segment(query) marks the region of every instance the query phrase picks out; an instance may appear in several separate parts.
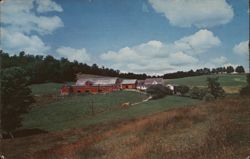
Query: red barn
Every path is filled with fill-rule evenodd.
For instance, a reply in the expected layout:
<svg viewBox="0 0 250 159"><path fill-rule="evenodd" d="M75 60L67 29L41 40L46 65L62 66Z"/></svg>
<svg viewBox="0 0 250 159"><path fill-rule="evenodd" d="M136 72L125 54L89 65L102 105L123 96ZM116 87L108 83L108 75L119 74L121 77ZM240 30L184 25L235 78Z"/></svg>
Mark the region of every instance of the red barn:
<svg viewBox="0 0 250 159"><path fill-rule="evenodd" d="M78 79L75 85L71 86L71 89L67 86L62 87L61 89L61 93L62 95L66 95L70 93L70 92L75 93L91 92L92 93L106 93L118 90L120 90L120 85L121 81L119 78L113 77L103 77L99 78L82 78Z"/></svg>
<svg viewBox="0 0 250 159"><path fill-rule="evenodd" d="M136 89L137 85L137 80L135 79L124 79L121 83L121 88L124 89Z"/></svg>

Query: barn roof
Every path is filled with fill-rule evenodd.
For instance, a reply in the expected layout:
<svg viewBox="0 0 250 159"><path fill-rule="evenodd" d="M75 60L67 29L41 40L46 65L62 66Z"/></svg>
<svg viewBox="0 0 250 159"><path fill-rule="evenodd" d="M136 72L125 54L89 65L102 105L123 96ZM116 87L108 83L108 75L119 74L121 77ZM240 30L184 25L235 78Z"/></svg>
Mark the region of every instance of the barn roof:
<svg viewBox="0 0 250 159"><path fill-rule="evenodd" d="M98 78L81 78L77 80L76 85L79 86L85 86L85 83L89 81L93 83L93 86L108 86L117 84L117 82L118 78L108 77L104 77L100 78L100 77Z"/></svg>
<svg viewBox="0 0 250 159"><path fill-rule="evenodd" d="M135 79L125 79L120 83L123 84L134 84L138 81Z"/></svg>
<svg viewBox="0 0 250 159"><path fill-rule="evenodd" d="M163 78L149 78L147 79L146 79L144 84L146 85L159 84L163 84Z"/></svg>

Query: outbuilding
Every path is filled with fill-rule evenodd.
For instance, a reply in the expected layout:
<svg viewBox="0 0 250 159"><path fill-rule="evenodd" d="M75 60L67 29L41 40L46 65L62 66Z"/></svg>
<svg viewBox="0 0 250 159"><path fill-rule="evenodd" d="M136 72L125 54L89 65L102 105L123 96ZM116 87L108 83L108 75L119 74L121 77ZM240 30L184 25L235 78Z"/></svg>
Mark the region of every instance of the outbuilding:
<svg viewBox="0 0 250 159"><path fill-rule="evenodd" d="M121 84L121 88L124 89L136 89L137 84L137 80L135 79L125 79L123 80L122 80Z"/></svg>

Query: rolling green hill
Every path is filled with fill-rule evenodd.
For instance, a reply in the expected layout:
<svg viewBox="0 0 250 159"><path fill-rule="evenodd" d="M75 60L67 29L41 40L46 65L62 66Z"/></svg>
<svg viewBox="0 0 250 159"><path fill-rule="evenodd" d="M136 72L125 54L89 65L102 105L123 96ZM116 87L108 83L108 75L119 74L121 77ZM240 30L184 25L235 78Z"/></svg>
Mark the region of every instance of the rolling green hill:
<svg viewBox="0 0 250 159"><path fill-rule="evenodd" d="M231 86L242 87L246 85L246 75L244 74L219 74L217 75L209 75L197 76L189 77L174 79L167 79L166 82L168 84L181 84L189 86L206 86L207 84L207 80L206 82L207 77L219 77L219 81L222 86Z"/></svg>
<svg viewBox="0 0 250 159"><path fill-rule="evenodd" d="M50 100L44 97L46 96L41 96L33 106L30 112L24 116L24 120L23 122L24 128L37 128L50 131L81 127L102 123L113 122L115 121L126 120L152 114L158 112L167 110L171 108L191 105L200 101L186 97L172 96L168 96L164 98L140 103L142 100L147 99L147 94L131 91L120 91L107 94L85 95L78 95L66 97L62 97L58 100L53 98L50 102L45 102ZM166 84L170 83L187 85L191 87L196 86L205 87L207 82L207 77L212 77L219 76L219 81L227 93L237 93L241 87L246 86L246 78L244 74L238 75L209 75L166 80ZM46 83L44 84L32 85L31 88L34 95L59 94L59 90L62 84L54 83ZM126 102L135 103L139 103L128 108L127 109L121 108L121 105ZM94 108L94 116L92 113L92 103ZM54 97L47 97L50 98Z"/></svg>
<svg viewBox="0 0 250 159"><path fill-rule="evenodd" d="M219 81L221 85L226 92L227 93L238 93L241 88L247 85L246 79L246 75L244 74L220 74L216 75L207 75L199 76L189 77L174 79L166 79L165 82L167 84L173 84L186 85L190 87L195 87L193 86L202 87L206 87L207 85L207 77L219 77Z"/></svg>
<svg viewBox="0 0 250 159"><path fill-rule="evenodd" d="M141 93L130 91L120 91L112 93L82 96L78 96L68 97L62 100L48 104L40 106L35 106L29 113L24 116L24 120L23 124L24 128L37 128L50 131L81 127L96 124L126 120L166 110L171 108L191 105L200 101L189 98L174 96L168 96L164 98L141 103L131 106L127 109L121 108L121 104L126 102L135 103L140 102L147 97L146 95ZM92 115L92 101L93 103L94 111L94 115Z"/></svg>

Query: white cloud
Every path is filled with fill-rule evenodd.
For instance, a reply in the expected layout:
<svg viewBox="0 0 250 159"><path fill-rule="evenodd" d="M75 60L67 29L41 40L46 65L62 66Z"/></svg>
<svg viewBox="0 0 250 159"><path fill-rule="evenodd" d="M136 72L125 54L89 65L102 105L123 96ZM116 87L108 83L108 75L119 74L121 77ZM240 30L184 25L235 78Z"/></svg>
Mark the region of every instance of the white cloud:
<svg viewBox="0 0 250 159"><path fill-rule="evenodd" d="M37 10L35 6L34 0L26 0L22 1L16 0L12 0L14 1L5 1L3 4L1 13L2 21L6 26L9 30L12 30L21 32L29 34L33 31L43 35L44 34L50 34L57 29L63 26L63 23L61 19L57 16L46 16L38 15L34 12L37 11L37 13L40 5L39 4ZM47 11L57 11L59 9L56 9L52 10L50 6L46 6L49 7ZM44 3L43 1L39 1L39 3ZM45 6L43 6L43 7L45 11Z"/></svg>
<svg viewBox="0 0 250 159"><path fill-rule="evenodd" d="M53 11L62 12L63 10L61 6L54 2L50 0L36 0L37 5L38 3L37 12L39 12L41 13Z"/></svg>
<svg viewBox="0 0 250 159"><path fill-rule="evenodd" d="M77 60L77 61L86 63L86 62L90 61L90 57L86 49L84 48L79 49L75 49L70 47L64 47L64 46L59 48L55 51L58 53L60 57L63 57L68 58L69 61L72 61Z"/></svg>
<svg viewBox="0 0 250 159"><path fill-rule="evenodd" d="M215 47L215 46L219 46L221 43L220 39L216 36L214 36L213 32L210 31L205 29L201 29L203 30L200 30L194 34L189 36L184 37L179 40L175 42L176 47L187 51L188 53L193 54L197 54L205 52L207 49Z"/></svg>
<svg viewBox="0 0 250 159"><path fill-rule="evenodd" d="M61 6L51 0L41 0L43 1L37 0L11 0L7 1L3 1L0 12L2 20L1 21L2 25L1 32L1 48L5 51L11 51L12 53L16 53L21 51L25 51L31 54L45 54L49 52L50 47L45 44L42 40L41 36L47 34L51 34L57 29L63 26L63 22L58 16L46 15L46 16L41 14L53 11L58 12L63 11Z"/></svg>
<svg viewBox="0 0 250 159"><path fill-rule="evenodd" d="M156 11L160 13L163 13L165 17L169 20L169 22L173 25L181 27L188 27L195 26L199 28L204 27L210 27L223 24L230 22L234 15L234 13L232 7L225 1L227 0L149 0L149 2Z"/></svg>
<svg viewBox="0 0 250 159"><path fill-rule="evenodd" d="M51 48L45 44L44 43L37 35L28 36L20 32L16 32L5 30L7 29L0 28L1 37L1 44L0 48L5 51L11 53L17 53L21 51L25 51L26 53L33 54L43 54L43 55Z"/></svg>
<svg viewBox="0 0 250 159"><path fill-rule="evenodd" d="M228 59L226 57L222 56L218 57L213 59L211 59L211 62L217 65L222 66L222 65L227 63L228 61Z"/></svg>
<svg viewBox="0 0 250 159"><path fill-rule="evenodd" d="M247 41L243 41L238 44L235 45L233 49L233 52L240 55L248 55L249 53L249 47L248 49L249 45L248 47L249 42L248 39Z"/></svg>
<svg viewBox="0 0 250 159"><path fill-rule="evenodd" d="M169 61L171 64L180 65L190 64L198 62L198 59L195 58L191 56L184 54L186 53L180 52L175 52L177 53L173 53L169 55Z"/></svg>
<svg viewBox="0 0 250 159"><path fill-rule="evenodd" d="M109 51L101 55L100 58L111 63L110 67L114 68L119 69L124 72L132 71L137 73L141 73L146 72L150 74L156 74L163 73L169 71L179 70L182 68L191 68L199 63L199 61L196 56L201 53L206 53L209 49L217 46L221 43L219 38L213 35L213 33L207 30L200 30L192 35L184 37L172 43L164 43L160 41L154 40L149 41L132 47L124 47L117 51Z"/></svg>

